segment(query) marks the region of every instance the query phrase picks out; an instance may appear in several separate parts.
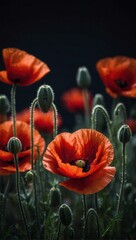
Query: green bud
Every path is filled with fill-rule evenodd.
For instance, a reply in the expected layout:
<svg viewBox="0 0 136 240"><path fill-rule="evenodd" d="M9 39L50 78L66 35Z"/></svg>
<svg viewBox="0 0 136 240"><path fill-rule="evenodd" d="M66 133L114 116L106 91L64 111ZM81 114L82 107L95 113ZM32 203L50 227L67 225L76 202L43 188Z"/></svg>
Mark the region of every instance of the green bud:
<svg viewBox="0 0 136 240"><path fill-rule="evenodd" d="M59 216L61 221L64 226L69 226L72 222L72 212L70 208L67 204L62 204L59 209Z"/></svg>
<svg viewBox="0 0 136 240"><path fill-rule="evenodd" d="M105 105L104 98L102 94L95 94L94 98L93 99L93 107L97 105L101 105L104 106Z"/></svg>
<svg viewBox="0 0 136 240"><path fill-rule="evenodd" d="M125 144L130 141L130 139L132 135L132 134L131 130L129 126L125 124L123 124L120 128L118 132L118 138L120 142Z"/></svg>
<svg viewBox="0 0 136 240"><path fill-rule="evenodd" d="M50 190L49 195L49 204L51 207L55 207L54 208L59 206L61 201L61 194L59 188L55 187L52 187Z"/></svg>
<svg viewBox="0 0 136 240"><path fill-rule="evenodd" d="M34 175L33 171L31 170L27 172L25 177L27 182L29 183L33 181Z"/></svg>
<svg viewBox="0 0 136 240"><path fill-rule="evenodd" d="M6 95L0 95L0 113L3 114L4 114L10 111L10 104L8 99Z"/></svg>
<svg viewBox="0 0 136 240"><path fill-rule="evenodd" d="M20 140L16 137L11 137L8 142L7 147L8 151L14 154L15 154L19 153L22 149L22 144Z"/></svg>
<svg viewBox="0 0 136 240"><path fill-rule="evenodd" d="M51 107L52 103L54 100L54 93L52 89L49 85L43 85L38 89L37 94L38 103L40 110L41 108L41 111L45 113L48 112Z"/></svg>
<svg viewBox="0 0 136 240"><path fill-rule="evenodd" d="M77 72L77 76L76 81L77 79L77 85L82 88L88 88L91 82L91 77L89 72L87 68L83 66L84 67L79 67Z"/></svg>

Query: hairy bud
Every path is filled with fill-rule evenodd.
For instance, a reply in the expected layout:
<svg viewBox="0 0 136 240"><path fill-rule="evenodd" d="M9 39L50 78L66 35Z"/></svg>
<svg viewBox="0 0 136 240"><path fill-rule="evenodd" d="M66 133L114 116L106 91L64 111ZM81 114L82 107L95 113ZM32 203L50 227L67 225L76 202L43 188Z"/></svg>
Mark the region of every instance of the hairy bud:
<svg viewBox="0 0 136 240"><path fill-rule="evenodd" d="M49 85L43 85L38 89L37 94L38 103L40 110L41 108L41 111L45 113L48 112L51 107L54 100L54 93L52 89Z"/></svg>
<svg viewBox="0 0 136 240"><path fill-rule="evenodd" d="M16 137L11 137L8 142L7 147L8 151L14 154L15 154L19 153L22 149L22 144L20 140Z"/></svg>

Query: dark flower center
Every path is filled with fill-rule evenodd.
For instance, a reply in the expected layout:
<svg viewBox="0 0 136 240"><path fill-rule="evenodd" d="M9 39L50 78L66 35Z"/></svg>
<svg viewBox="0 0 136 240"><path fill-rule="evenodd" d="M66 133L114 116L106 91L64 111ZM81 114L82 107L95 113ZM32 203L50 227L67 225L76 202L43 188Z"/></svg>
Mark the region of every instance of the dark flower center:
<svg viewBox="0 0 136 240"><path fill-rule="evenodd" d="M120 88L124 88L128 86L128 82L124 80L120 79L116 79L118 80L115 80L115 82Z"/></svg>
<svg viewBox="0 0 136 240"><path fill-rule="evenodd" d="M90 169L90 164L88 160L84 160L80 159L81 160L76 160L71 162L70 164L73 165L78 166L76 167L82 168L82 172L88 172Z"/></svg>

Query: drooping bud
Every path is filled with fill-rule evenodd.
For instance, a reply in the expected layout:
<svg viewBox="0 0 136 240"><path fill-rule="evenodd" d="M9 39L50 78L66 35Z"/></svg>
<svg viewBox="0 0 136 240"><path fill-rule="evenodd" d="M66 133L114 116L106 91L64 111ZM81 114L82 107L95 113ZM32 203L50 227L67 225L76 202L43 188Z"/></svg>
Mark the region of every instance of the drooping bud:
<svg viewBox="0 0 136 240"><path fill-rule="evenodd" d="M41 108L41 111L45 113L48 112L51 107L54 100L54 93L52 89L49 85L43 85L38 89L37 94L38 103L40 110Z"/></svg>
<svg viewBox="0 0 136 240"><path fill-rule="evenodd" d="M130 141L132 134L131 130L129 126L125 124L123 124L120 128L118 132L118 138L121 143L125 144Z"/></svg>
<svg viewBox="0 0 136 240"><path fill-rule="evenodd" d="M9 112L10 110L10 104L8 99L6 95L0 95L0 114L5 114Z"/></svg>
<svg viewBox="0 0 136 240"><path fill-rule="evenodd" d="M89 72L87 68L83 66L84 67L79 67L77 72L77 76L76 81L77 79L77 85L82 88L88 88L91 82L91 77Z"/></svg>
<svg viewBox="0 0 136 240"><path fill-rule="evenodd" d="M104 98L102 94L95 94L94 98L93 99L93 107L97 105L101 105L104 106L105 105Z"/></svg>
<svg viewBox="0 0 136 240"><path fill-rule="evenodd" d="M29 183L33 181L34 175L33 171L31 170L27 172L25 177L27 182Z"/></svg>
<svg viewBox="0 0 136 240"><path fill-rule="evenodd" d="M19 153L22 149L22 144L20 140L16 137L11 137L8 142L7 147L8 151L14 154L15 154Z"/></svg>
<svg viewBox="0 0 136 240"><path fill-rule="evenodd" d="M54 187L53 186L50 190L49 195L49 204L51 207L55 207L54 208L59 206L61 201L61 193L59 189L60 188Z"/></svg>
<svg viewBox="0 0 136 240"><path fill-rule="evenodd" d="M67 204L62 204L59 209L59 217L61 221L64 226L69 226L72 222L72 212L70 208Z"/></svg>

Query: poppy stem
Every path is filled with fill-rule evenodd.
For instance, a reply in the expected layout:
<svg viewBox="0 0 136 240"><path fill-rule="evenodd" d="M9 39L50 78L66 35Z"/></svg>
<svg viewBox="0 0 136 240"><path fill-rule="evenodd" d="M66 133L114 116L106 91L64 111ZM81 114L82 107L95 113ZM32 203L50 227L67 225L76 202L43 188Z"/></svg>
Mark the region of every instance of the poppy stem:
<svg viewBox="0 0 136 240"><path fill-rule="evenodd" d="M86 197L84 193L83 196L83 219L84 223L83 228L83 240L86 240L86 235L87 227L86 223L87 225L87 220L86 222L87 218L87 210L86 201Z"/></svg>
<svg viewBox="0 0 136 240"><path fill-rule="evenodd" d="M52 107L54 112L54 118L53 131L53 138L55 138L55 136L56 136L58 132L58 128L57 117L57 112L58 114L57 109L54 103L52 103Z"/></svg>
<svg viewBox="0 0 136 240"><path fill-rule="evenodd" d="M11 110L12 114L13 126L13 132L15 137L17 137L16 124L16 101L15 97L16 91L16 85L13 85L11 91Z"/></svg>
<svg viewBox="0 0 136 240"><path fill-rule="evenodd" d="M116 215L119 213L121 202L123 195L124 186L125 182L126 178L125 180L126 170L126 158L125 151L126 145L124 142L122 145L122 169L121 178L121 182L119 194L118 200L117 204Z"/></svg>
<svg viewBox="0 0 136 240"><path fill-rule="evenodd" d="M34 135L33 131L34 127L34 109L37 103L37 98L35 98L32 103L30 109L30 120L31 134L31 159L32 171L34 168L34 162L33 164L34 152L33 150L34 146Z"/></svg>
<svg viewBox="0 0 136 240"><path fill-rule="evenodd" d="M84 88L83 88L82 92L83 90L84 101L85 115L85 122L86 128L90 128L90 118L89 103L89 97L88 90Z"/></svg>
<svg viewBox="0 0 136 240"><path fill-rule="evenodd" d="M32 103L30 109L30 119L31 135L31 160L32 170L34 170L34 131L33 133L34 127L34 110L37 103L37 98L35 98ZM40 224L38 211L37 196L36 183L35 178L35 174L34 172L33 180L34 192L35 204L36 218L39 231L40 233Z"/></svg>
<svg viewBox="0 0 136 240"><path fill-rule="evenodd" d="M24 210L22 204L20 196L20 186L19 188L20 184L20 179L18 167L18 159L17 154L14 154L14 161L16 169L16 186L18 198L19 203L21 212L22 214L23 219L24 223L27 236L28 239L32 239L30 237L29 228L28 230L28 225Z"/></svg>
<svg viewBox="0 0 136 240"><path fill-rule="evenodd" d="M100 111L101 111L101 112L103 115L106 121L107 127L109 134L109 135L112 140L112 133L111 128L112 120L111 122L110 117L106 109L101 105L97 105L93 108L92 113L92 128L95 129L96 129L97 120L96 115L97 117L97 112Z"/></svg>
<svg viewBox="0 0 136 240"><path fill-rule="evenodd" d="M58 231L56 240L59 240L61 229L61 224L62 226L61 221L59 221L58 227Z"/></svg>

